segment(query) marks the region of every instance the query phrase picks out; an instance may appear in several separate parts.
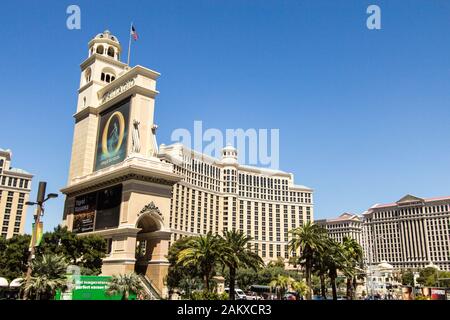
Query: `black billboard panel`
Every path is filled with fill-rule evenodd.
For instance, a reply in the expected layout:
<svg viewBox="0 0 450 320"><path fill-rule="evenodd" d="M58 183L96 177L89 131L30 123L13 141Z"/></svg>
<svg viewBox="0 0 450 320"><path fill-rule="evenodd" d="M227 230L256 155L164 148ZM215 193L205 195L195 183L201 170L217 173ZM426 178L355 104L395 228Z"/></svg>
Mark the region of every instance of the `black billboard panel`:
<svg viewBox="0 0 450 320"><path fill-rule="evenodd" d="M74 215L72 231L76 233L81 233L118 227L120 216L120 208L122 197L122 185L117 185L112 187L104 189L77 197L75 198Z"/></svg>
<svg viewBox="0 0 450 320"><path fill-rule="evenodd" d="M96 200L97 194L95 192L80 196L75 199L74 213L73 228L73 232L78 233L89 232L94 230L94 226L96 205Z"/></svg>
<svg viewBox="0 0 450 320"><path fill-rule="evenodd" d="M116 186L98 191L97 206L97 210L95 226L95 230L99 230L117 227L119 225L120 213L120 206L122 198L122 185Z"/></svg>

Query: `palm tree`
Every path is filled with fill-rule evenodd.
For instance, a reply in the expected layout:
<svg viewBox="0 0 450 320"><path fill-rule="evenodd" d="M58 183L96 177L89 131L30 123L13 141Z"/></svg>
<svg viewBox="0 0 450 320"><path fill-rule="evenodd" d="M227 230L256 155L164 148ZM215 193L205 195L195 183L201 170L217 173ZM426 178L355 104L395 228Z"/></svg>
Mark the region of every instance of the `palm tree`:
<svg viewBox="0 0 450 320"><path fill-rule="evenodd" d="M295 281L291 283L292 290L293 290L297 293L299 297L302 297L307 293L308 289L309 289L304 281Z"/></svg>
<svg viewBox="0 0 450 320"><path fill-rule="evenodd" d="M210 281L214 273L215 267L220 258L221 253L222 255L222 243L219 237L209 232L205 235L192 238L187 244L187 248L180 251L177 258L177 264L186 267L197 267L202 275L206 291L210 293Z"/></svg>
<svg viewBox="0 0 450 320"><path fill-rule="evenodd" d="M24 282L22 284L25 291L32 294L27 294L27 296L34 296L36 300L45 299L50 299L54 297L57 290L63 290L67 284L67 279L66 274L68 265L64 257L60 255L50 254L46 254L32 261L32 275L28 283Z"/></svg>
<svg viewBox="0 0 450 320"><path fill-rule="evenodd" d="M229 270L229 300L235 300L235 288L236 270L239 268L251 268L256 272L260 266L265 264L258 254L254 252L249 244L252 239L250 236L246 235L241 231L232 230L230 231L225 231L222 240L222 253L220 259L224 266L227 266Z"/></svg>
<svg viewBox="0 0 450 320"><path fill-rule="evenodd" d="M289 287L294 281L291 277L282 275L279 274L277 277L270 282L269 286L275 290L277 294L278 299L281 300L284 294L288 289Z"/></svg>
<svg viewBox="0 0 450 320"><path fill-rule="evenodd" d="M328 276L330 280L332 291L333 300L337 300L337 296L336 281L338 274L338 270L341 270L345 265L346 261L342 244L332 239L328 239L326 242L326 249L322 252L323 256L323 262L326 267L328 271Z"/></svg>
<svg viewBox="0 0 450 320"><path fill-rule="evenodd" d="M134 273L130 273L126 274L121 274L112 276L107 290L107 294L112 295L118 293L122 295L122 300L129 300L130 293L139 294L143 289L141 281L138 275Z"/></svg>
<svg viewBox="0 0 450 320"><path fill-rule="evenodd" d="M361 265L363 258L363 249L355 239L346 236L343 240L343 248L344 254L346 258L346 265L343 271L347 278L347 290L346 294L348 299L352 300L355 294L357 281L357 268Z"/></svg>
<svg viewBox="0 0 450 320"><path fill-rule="evenodd" d="M314 256L314 264L313 262L314 270L315 274L319 277L320 283L320 291L322 298L326 299L326 277L328 274L328 267L326 263L326 249L324 246L323 250Z"/></svg>
<svg viewBox="0 0 450 320"><path fill-rule="evenodd" d="M320 226L312 223L309 220L306 224L290 231L292 235L289 245L291 251L295 252L300 251L299 262L305 268L305 272L308 288L311 288L311 279L315 257L317 255L322 251L323 251L326 237L326 230ZM311 291L309 290L307 294L307 299L311 300Z"/></svg>

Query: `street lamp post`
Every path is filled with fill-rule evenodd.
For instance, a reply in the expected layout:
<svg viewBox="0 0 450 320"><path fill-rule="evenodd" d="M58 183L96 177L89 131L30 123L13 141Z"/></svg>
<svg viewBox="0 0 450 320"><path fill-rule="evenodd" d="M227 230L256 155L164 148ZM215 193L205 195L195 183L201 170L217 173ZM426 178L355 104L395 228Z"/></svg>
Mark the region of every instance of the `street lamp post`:
<svg viewBox="0 0 450 320"><path fill-rule="evenodd" d="M373 298L374 290L374 286L372 278L373 278L373 251L375 239L385 239L382 235L375 236L372 232L371 237L371 241L369 241L369 263L368 270L369 278L367 282L367 290L371 289L370 290L370 297Z"/></svg>
<svg viewBox="0 0 450 320"><path fill-rule="evenodd" d="M41 215L43 215L44 211L43 204L49 199L58 197L58 195L54 193L49 193L45 198L46 188L46 182L40 181L39 185L37 197L37 202L29 202L31 201L26 202L26 205L37 205L36 213L34 216L34 227L32 230L31 246L30 251L27 262L28 267L27 268L26 280L26 284L24 292L24 300L28 299L28 289L29 283L31 279L32 269L32 261L35 255L35 249L37 234L38 226L40 222Z"/></svg>

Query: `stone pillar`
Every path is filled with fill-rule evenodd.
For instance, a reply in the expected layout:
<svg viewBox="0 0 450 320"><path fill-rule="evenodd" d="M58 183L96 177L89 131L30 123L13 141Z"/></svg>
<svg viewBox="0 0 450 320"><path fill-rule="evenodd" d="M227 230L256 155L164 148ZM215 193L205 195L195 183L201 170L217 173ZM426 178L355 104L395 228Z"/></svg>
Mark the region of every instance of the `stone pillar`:
<svg viewBox="0 0 450 320"><path fill-rule="evenodd" d="M139 229L132 227L127 228L119 228L115 230L115 234L112 235L112 248L109 256L103 259L102 271L102 275L113 275L131 273L135 271L135 264L136 260L135 256L136 248L136 240Z"/></svg>
<svg viewBox="0 0 450 320"><path fill-rule="evenodd" d="M164 281L167 275L169 266L170 265L167 259L171 232L159 230L157 231L139 235L139 238L145 239L147 242L146 250L147 266L145 274L160 293L160 294L164 296L167 290Z"/></svg>
<svg viewBox="0 0 450 320"><path fill-rule="evenodd" d="M212 279L215 280L217 285L217 289L216 290L218 294L223 294L225 291L225 278L221 276L216 276Z"/></svg>

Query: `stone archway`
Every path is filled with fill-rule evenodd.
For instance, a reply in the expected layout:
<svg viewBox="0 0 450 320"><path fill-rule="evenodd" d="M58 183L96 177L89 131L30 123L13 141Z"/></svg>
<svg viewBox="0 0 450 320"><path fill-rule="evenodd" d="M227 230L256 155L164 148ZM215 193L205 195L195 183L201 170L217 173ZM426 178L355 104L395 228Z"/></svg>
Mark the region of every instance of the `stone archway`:
<svg viewBox="0 0 450 320"><path fill-rule="evenodd" d="M139 229L136 239L136 257L135 272L146 276L162 294L164 288L164 279L167 274L169 264L167 258L169 243L171 234L170 229L166 228L164 222L162 213L152 201L142 209L139 214L136 223L136 228Z"/></svg>

